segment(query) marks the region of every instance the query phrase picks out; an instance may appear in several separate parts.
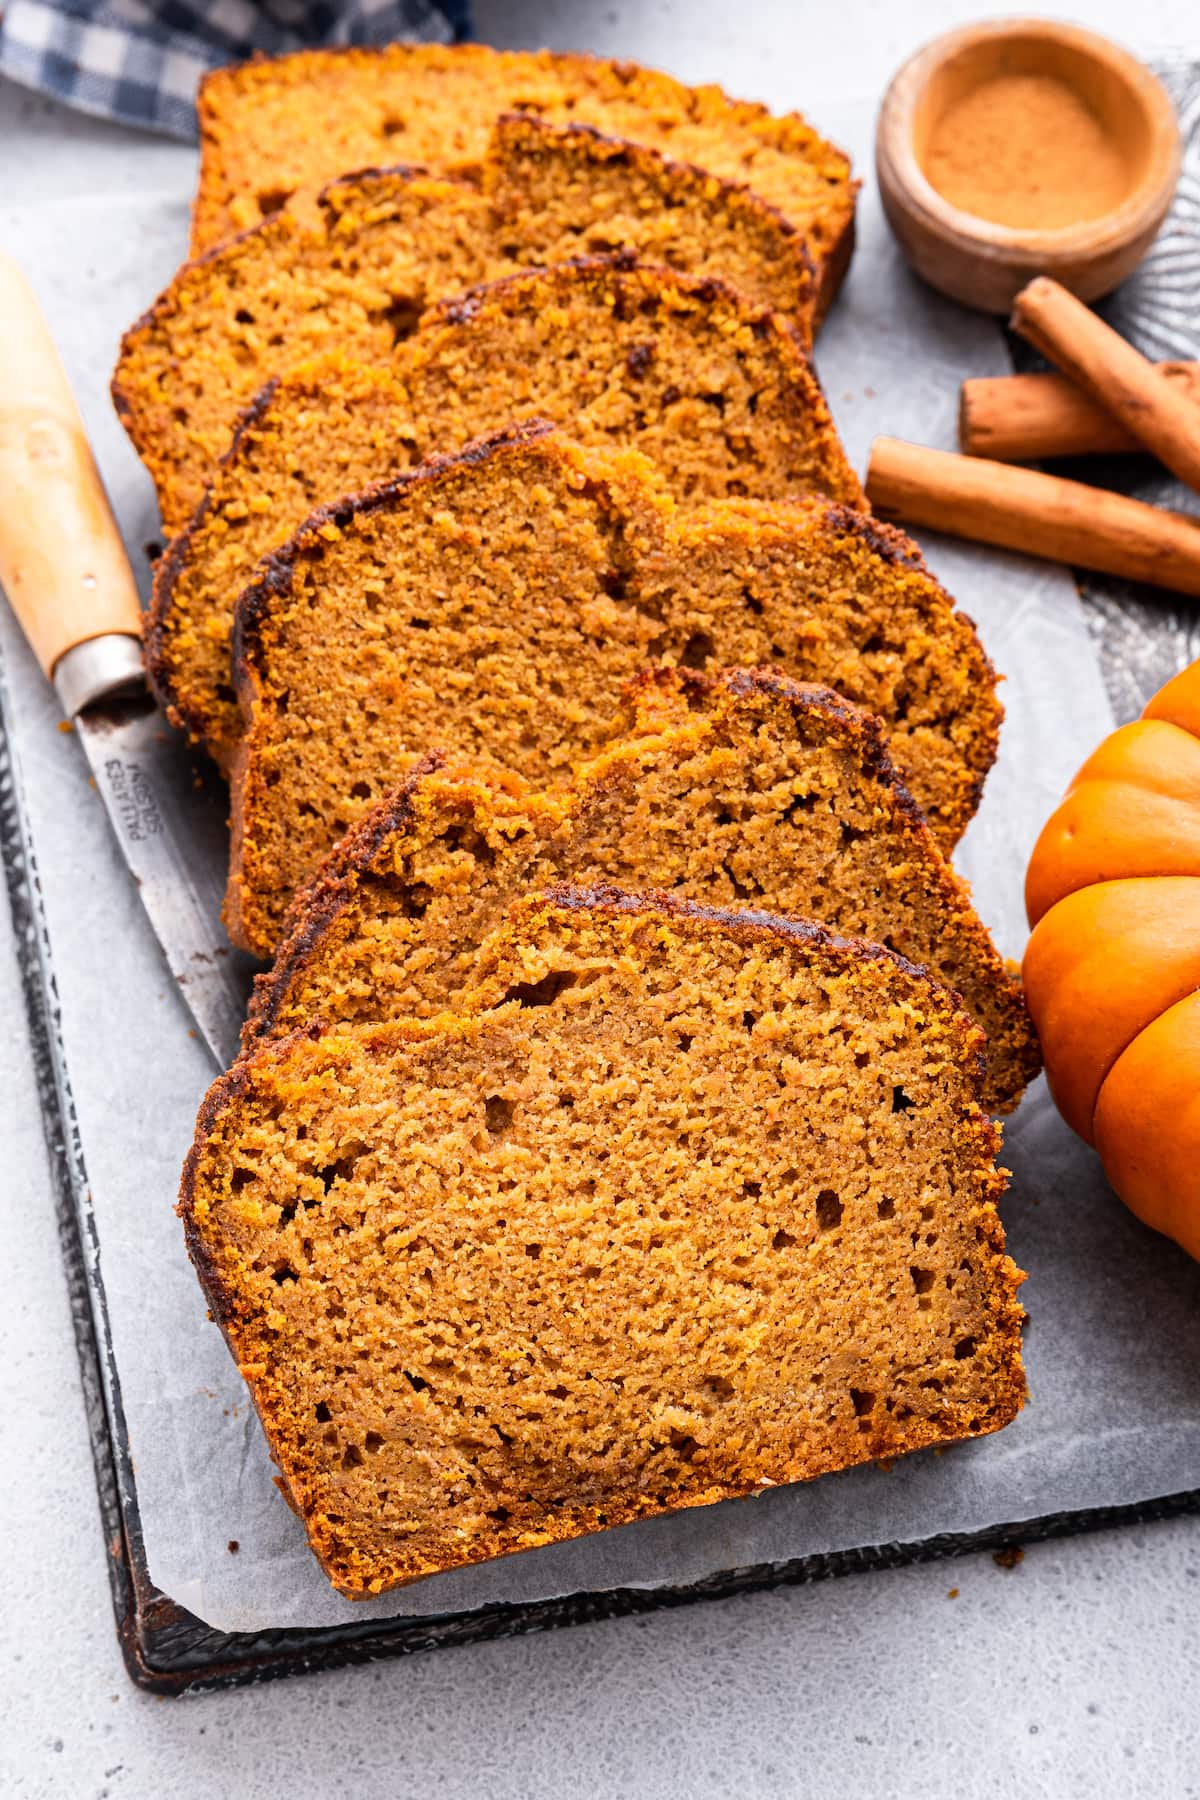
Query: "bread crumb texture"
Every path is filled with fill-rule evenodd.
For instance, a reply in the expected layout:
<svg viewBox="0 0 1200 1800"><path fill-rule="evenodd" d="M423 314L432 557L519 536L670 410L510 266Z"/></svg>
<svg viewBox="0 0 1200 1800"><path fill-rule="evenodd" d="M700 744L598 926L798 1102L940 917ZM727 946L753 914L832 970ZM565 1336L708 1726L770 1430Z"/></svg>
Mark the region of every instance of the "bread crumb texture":
<svg viewBox="0 0 1200 1800"><path fill-rule="evenodd" d="M949 867L890 763L878 722L827 689L797 684L768 671L725 671L717 676L668 668L645 673L630 686L617 741L583 766L557 795L428 756L364 818L291 905L274 968L258 981L242 1043L245 1050L321 1019L327 1025L425 1017L455 1005L477 980L481 954L516 898L562 880L655 889L714 905L817 918L839 933L869 938L926 967L958 995L988 1038L984 1099L990 1110L1009 1110L1039 1067L1036 1043L1019 987L971 906L969 891Z"/></svg>
<svg viewBox="0 0 1200 1800"><path fill-rule="evenodd" d="M994 748L999 715L989 666L976 638L902 537L835 506L760 513L733 505L676 534L674 512L646 480L641 458L590 453L531 424L313 515L238 604L234 662L245 727L233 769L233 854L225 917L237 941L266 956L278 941L287 904L332 846L429 750L503 767L544 788L567 783L575 763L599 749L616 729L621 685L649 662L703 666L774 661L795 674L823 679L883 716L901 769L941 836L952 843L971 812Z"/></svg>
<svg viewBox="0 0 1200 1800"><path fill-rule="evenodd" d="M976 1104L980 1034L936 983L885 951L797 923L714 912L611 890L559 889L523 904L492 945L477 993L433 1020L290 1038L259 1050L211 1090L185 1171L181 1206L193 1258L258 1409L289 1495L332 1582L347 1595L369 1595L444 1569L1000 1428L1022 1405L1017 1273L1002 1249L995 1130Z"/></svg>

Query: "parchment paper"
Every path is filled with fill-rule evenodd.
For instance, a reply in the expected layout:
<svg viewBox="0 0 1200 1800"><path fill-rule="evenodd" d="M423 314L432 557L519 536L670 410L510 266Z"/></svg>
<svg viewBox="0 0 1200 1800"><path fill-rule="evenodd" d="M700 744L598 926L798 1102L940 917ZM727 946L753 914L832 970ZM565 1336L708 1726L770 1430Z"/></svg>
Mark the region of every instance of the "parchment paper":
<svg viewBox="0 0 1200 1800"><path fill-rule="evenodd" d="M232 1631L450 1611L590 1589L684 1583L739 1566L991 1526L1067 1510L1133 1502L1200 1486L1200 1268L1132 1221L1107 1191L1094 1159L1059 1122L1039 1082L1007 1129L1005 1158L1014 1176L1003 1210L1013 1253L1027 1271L1029 1406L1000 1436L944 1452L654 1521L440 1578L361 1606L336 1598L307 1552L300 1527L275 1491L261 1433L189 1268L173 1207L180 1165L212 1067L167 976L72 740L59 732L57 707L6 615L0 630L27 806L33 821L69 1065L93 1199L97 1265L103 1278L152 1578L162 1590L210 1625ZM1002 753L958 860L1006 954L1019 955L1025 937L1020 888L1029 847L1063 785L1113 719L1070 575L1020 559L928 539L931 562L977 624L1007 686ZM58 334L134 556L158 532L148 483L113 418L105 390L121 329L147 304L184 252L191 155L154 145L70 203L0 204L0 235L24 258ZM860 466L877 430L951 447L957 386L965 375L1008 371L997 327L938 300L907 275L868 190L853 273L819 344L819 368L852 458ZM821 122L869 168L870 114L824 109Z"/></svg>

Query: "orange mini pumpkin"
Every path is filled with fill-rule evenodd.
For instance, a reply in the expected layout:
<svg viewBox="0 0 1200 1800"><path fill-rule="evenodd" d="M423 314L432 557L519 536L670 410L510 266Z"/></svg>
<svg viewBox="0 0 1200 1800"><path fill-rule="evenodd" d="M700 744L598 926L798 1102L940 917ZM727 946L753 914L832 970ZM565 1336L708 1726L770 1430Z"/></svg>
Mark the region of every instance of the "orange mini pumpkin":
<svg viewBox="0 0 1200 1800"><path fill-rule="evenodd" d="M1158 691L1139 720L1112 733L1086 762L1038 839L1026 877L1026 907L1032 931L1023 966L1027 1004L1038 1030L1050 1089L1066 1121L1099 1151L1115 1191L1137 1216L1200 1259L1200 667L1198 660Z"/></svg>

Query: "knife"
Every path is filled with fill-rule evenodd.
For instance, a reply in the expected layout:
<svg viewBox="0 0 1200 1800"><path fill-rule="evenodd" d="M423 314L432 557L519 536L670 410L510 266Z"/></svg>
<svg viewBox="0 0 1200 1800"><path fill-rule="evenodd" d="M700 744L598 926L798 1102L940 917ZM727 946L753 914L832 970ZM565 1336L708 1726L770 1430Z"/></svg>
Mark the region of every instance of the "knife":
<svg viewBox="0 0 1200 1800"><path fill-rule="evenodd" d="M44 673L51 679L85 756L168 966L218 1066L224 1069L235 1055L253 964L230 946L221 923L227 799L214 776L198 768L182 739L159 713L146 682L141 647L141 615L136 585L70 386L35 296L15 263L0 255L0 582Z"/></svg>

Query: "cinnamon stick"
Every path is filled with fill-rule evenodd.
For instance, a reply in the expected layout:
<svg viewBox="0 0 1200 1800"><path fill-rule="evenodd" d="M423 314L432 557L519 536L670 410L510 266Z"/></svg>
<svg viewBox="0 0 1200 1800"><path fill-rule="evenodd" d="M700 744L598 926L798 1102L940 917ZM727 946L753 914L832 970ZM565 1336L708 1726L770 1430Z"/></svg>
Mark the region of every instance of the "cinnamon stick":
<svg viewBox="0 0 1200 1800"><path fill-rule="evenodd" d="M1038 277L1017 295L1010 324L1124 426L1128 432L1193 489L1200 491L1200 413L1188 398L1147 359L1062 286L1047 277Z"/></svg>
<svg viewBox="0 0 1200 1800"><path fill-rule="evenodd" d="M1200 521L1077 482L999 462L938 451L881 436L873 443L866 480L866 494L880 516L1023 552L1200 597Z"/></svg>
<svg viewBox="0 0 1200 1800"><path fill-rule="evenodd" d="M1031 461L1061 457L1141 451L1145 448L1109 412L1063 376L1039 373L964 380L960 392L959 439L963 452L1005 462ZM1166 362L1155 365L1162 376L1176 385L1200 413L1200 362Z"/></svg>

